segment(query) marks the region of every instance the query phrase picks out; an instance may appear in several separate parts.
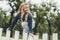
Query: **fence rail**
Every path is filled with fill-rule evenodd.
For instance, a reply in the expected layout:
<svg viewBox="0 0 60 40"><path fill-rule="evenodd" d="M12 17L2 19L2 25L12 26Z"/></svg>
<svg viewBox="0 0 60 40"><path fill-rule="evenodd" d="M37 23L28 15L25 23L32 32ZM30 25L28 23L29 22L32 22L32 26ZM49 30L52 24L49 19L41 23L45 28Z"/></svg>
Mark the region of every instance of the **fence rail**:
<svg viewBox="0 0 60 40"><path fill-rule="evenodd" d="M19 31L15 31L15 35L14 38L11 38L10 35L10 31L8 29L6 32L6 37L4 37L2 36L2 32L3 28L0 28L0 40L23 40L27 38L26 36L27 34L23 32L23 38L21 39L19 39ZM33 38L30 34L28 40L48 40L48 34L47 33L43 33L42 38L43 39L39 39L38 35L34 35L34 36ZM52 36L52 40L58 40L58 34L57 33L53 33Z"/></svg>

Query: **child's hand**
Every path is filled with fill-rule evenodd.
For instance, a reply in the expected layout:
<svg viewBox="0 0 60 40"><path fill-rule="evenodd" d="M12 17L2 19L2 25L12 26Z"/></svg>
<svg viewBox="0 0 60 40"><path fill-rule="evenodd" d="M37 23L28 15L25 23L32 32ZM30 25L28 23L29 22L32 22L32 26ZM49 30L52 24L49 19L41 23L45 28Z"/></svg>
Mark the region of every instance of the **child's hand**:
<svg viewBox="0 0 60 40"><path fill-rule="evenodd" d="M23 8L21 8L21 13L24 14Z"/></svg>
<svg viewBox="0 0 60 40"><path fill-rule="evenodd" d="M10 27L8 27L7 30L10 30Z"/></svg>

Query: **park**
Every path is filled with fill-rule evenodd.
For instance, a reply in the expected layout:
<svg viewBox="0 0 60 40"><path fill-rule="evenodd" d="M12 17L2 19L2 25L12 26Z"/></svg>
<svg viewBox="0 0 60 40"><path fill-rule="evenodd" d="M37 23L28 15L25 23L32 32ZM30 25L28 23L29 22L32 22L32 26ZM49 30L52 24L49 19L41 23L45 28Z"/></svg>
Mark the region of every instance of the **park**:
<svg viewBox="0 0 60 40"><path fill-rule="evenodd" d="M0 1L0 40L21 40L27 38L27 40L60 40L60 1L57 1L57 0L37 0L37 1L36 0L33 1L31 0L30 2L29 0L2 0L2 1ZM21 3L26 2L29 4L29 8L32 15L33 20L35 21L35 26L33 30L35 34L34 34L34 37L31 37L31 35L30 34L28 38L26 37L27 36L27 33L25 33L23 32L23 29L21 25L21 21L19 19L12 30L13 32L12 33L13 34L13 37L10 37L10 33L12 32L10 30L7 30L7 29L11 23L11 21L13 21L14 18L15 18L16 15L18 14L18 10L20 5L21 5ZM34 24L33 24L34 25ZM23 35L24 34L24 35Z"/></svg>

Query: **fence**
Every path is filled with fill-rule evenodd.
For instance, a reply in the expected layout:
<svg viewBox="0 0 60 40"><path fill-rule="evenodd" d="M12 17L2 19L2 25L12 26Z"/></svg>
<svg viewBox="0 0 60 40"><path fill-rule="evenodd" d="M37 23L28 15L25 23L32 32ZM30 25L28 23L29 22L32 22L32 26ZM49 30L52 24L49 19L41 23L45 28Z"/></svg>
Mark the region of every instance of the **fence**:
<svg viewBox="0 0 60 40"><path fill-rule="evenodd" d="M2 34L2 30L4 29L0 28L0 40L23 40L21 39L19 39L19 31L15 31L15 33L14 38L11 38L10 35L10 31L8 29L6 32L6 37L3 37ZM28 39L29 40L48 40L48 35L49 34L45 33L42 35L42 39L39 39L38 35L34 35L34 37L31 37L31 34ZM52 36L52 40L58 40L58 34L57 33L53 33ZM26 35L28 34L24 33L23 34L23 39L26 38Z"/></svg>

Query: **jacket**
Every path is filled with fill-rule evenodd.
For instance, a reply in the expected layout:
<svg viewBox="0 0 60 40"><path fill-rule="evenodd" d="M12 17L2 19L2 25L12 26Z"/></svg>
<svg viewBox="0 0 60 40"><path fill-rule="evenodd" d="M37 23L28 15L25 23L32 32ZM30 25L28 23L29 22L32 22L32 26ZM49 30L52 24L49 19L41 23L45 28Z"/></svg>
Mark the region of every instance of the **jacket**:
<svg viewBox="0 0 60 40"><path fill-rule="evenodd" d="M18 19L21 19L21 14L20 13L15 16L17 17L13 17L15 18L9 23L9 28L11 31L16 23L17 23ZM29 12L28 14L28 19L27 23L28 21L29 32L32 32L32 16ZM24 16L23 19L21 20L24 20Z"/></svg>

